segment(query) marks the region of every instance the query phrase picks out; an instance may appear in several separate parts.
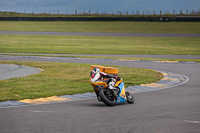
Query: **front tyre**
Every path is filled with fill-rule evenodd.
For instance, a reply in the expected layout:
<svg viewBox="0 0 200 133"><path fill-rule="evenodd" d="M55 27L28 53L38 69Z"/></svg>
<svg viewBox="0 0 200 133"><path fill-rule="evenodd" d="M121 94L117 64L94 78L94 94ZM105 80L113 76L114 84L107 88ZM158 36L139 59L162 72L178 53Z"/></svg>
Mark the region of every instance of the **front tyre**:
<svg viewBox="0 0 200 133"><path fill-rule="evenodd" d="M114 106L116 103L116 101L114 97L113 96L111 97L107 91L102 89L102 90L99 91L99 95L101 99L104 103L105 104L108 106Z"/></svg>
<svg viewBox="0 0 200 133"><path fill-rule="evenodd" d="M125 93L127 98L127 103L132 104L134 103L134 98L132 94L130 92L126 91Z"/></svg>

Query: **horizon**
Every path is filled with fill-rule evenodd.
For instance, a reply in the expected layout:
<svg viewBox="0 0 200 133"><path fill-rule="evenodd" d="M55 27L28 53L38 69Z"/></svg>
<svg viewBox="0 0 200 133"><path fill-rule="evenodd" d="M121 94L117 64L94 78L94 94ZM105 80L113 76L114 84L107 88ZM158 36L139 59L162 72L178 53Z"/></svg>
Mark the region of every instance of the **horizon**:
<svg viewBox="0 0 200 133"><path fill-rule="evenodd" d="M91 14L96 13L108 13L112 14L112 13L116 14L120 11L122 14L126 14L127 12L130 14L134 14L138 11L139 11L141 15L144 11L145 14L153 14L154 10L158 15L161 9L164 15L164 12L169 13L171 14L175 12L176 14L180 12L181 8L183 13L187 13L185 12L191 13L192 11L199 12L200 12L200 0L189 0L191 1L185 0L138 0L123 0L125 1L117 0L108 0L110 1L102 0L57 0L56 2L53 0L1 0L0 3L0 11L16 12L23 13L39 13L60 14L75 14L76 10L77 10L78 15L80 13L89 13L89 9L91 13Z"/></svg>

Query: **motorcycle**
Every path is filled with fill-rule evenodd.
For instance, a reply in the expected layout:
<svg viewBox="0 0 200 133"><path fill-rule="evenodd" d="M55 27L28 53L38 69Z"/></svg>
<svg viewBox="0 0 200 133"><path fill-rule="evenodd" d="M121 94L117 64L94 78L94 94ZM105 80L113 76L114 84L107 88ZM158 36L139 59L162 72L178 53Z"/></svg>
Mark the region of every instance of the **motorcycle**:
<svg viewBox="0 0 200 133"><path fill-rule="evenodd" d="M97 94L97 98L100 102L101 101L108 106L113 106L120 103L126 103L133 104L134 102L134 98L132 94L126 90L124 84L123 79L118 77L115 84L114 89L110 89L108 86L108 83L103 81L99 81L91 82L91 81L95 81L91 79L93 78L91 76L90 82L93 87L96 94ZM110 68L109 66L109 69L113 71L114 68ZM98 66L92 66L92 68L96 67L100 67ZM104 69L102 70L105 70L105 66Z"/></svg>

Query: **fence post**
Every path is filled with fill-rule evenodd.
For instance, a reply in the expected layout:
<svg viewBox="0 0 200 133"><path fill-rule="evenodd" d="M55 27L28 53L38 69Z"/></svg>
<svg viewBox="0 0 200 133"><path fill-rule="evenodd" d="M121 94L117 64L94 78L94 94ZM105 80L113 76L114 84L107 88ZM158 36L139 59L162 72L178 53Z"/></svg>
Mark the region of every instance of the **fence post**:
<svg viewBox="0 0 200 133"><path fill-rule="evenodd" d="M154 17L156 14L156 10L154 10L153 13Z"/></svg>
<svg viewBox="0 0 200 133"><path fill-rule="evenodd" d="M192 11L192 15L194 15L194 8Z"/></svg>
<svg viewBox="0 0 200 133"><path fill-rule="evenodd" d="M139 11L137 9L137 17L139 15Z"/></svg>
<svg viewBox="0 0 200 133"><path fill-rule="evenodd" d="M180 13L181 16L183 13L181 8Z"/></svg>
<svg viewBox="0 0 200 133"><path fill-rule="evenodd" d="M188 15L188 8L186 11L186 15Z"/></svg>
<svg viewBox="0 0 200 133"><path fill-rule="evenodd" d="M75 11L75 15L77 15L77 8Z"/></svg>
<svg viewBox="0 0 200 133"><path fill-rule="evenodd" d="M175 10L173 10L173 15L175 15Z"/></svg>
<svg viewBox="0 0 200 133"><path fill-rule="evenodd" d="M122 15L122 11L119 11L119 15L121 16Z"/></svg>

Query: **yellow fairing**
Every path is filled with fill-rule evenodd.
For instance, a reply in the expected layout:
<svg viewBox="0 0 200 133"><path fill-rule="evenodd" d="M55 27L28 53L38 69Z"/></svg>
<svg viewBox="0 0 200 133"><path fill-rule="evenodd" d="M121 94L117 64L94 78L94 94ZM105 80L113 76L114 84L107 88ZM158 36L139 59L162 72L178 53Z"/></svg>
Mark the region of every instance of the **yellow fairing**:
<svg viewBox="0 0 200 133"><path fill-rule="evenodd" d="M108 67L104 67L104 72L109 74L116 75L118 74L118 68Z"/></svg>
<svg viewBox="0 0 200 133"><path fill-rule="evenodd" d="M125 87L123 87L122 92L121 90L120 96L127 100L125 92Z"/></svg>
<svg viewBox="0 0 200 133"><path fill-rule="evenodd" d="M117 81L115 85L115 87L119 86L120 83L124 81L122 80L118 81Z"/></svg>
<svg viewBox="0 0 200 133"><path fill-rule="evenodd" d="M108 86L106 82L92 82L91 84L94 88L95 92L98 92L99 90L98 85L99 87L103 85L103 88L107 88L107 86Z"/></svg>

